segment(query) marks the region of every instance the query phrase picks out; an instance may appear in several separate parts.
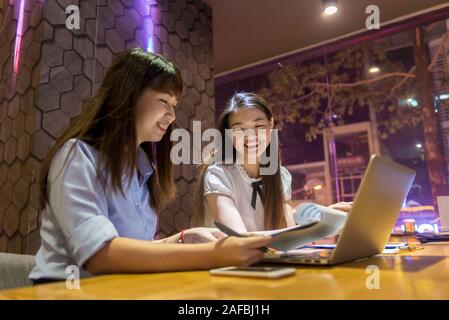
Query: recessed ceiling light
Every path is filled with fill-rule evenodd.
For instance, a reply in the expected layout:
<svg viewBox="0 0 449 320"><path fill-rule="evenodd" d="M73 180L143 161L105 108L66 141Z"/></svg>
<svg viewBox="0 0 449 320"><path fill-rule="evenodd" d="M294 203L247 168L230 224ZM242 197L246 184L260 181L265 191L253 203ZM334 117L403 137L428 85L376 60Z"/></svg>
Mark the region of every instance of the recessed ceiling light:
<svg viewBox="0 0 449 320"><path fill-rule="evenodd" d="M332 15L338 12L338 4L337 0L322 0L323 6L323 14L328 16L331 15Z"/></svg>

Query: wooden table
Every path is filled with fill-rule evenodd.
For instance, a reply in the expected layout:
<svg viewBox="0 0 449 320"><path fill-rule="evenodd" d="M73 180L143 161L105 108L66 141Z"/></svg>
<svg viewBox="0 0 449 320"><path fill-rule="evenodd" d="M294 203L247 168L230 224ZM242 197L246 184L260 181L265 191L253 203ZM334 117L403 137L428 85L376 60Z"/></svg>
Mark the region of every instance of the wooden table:
<svg viewBox="0 0 449 320"><path fill-rule="evenodd" d="M165 273L130 275L108 275L81 280L81 288L77 290L66 289L65 282L49 284L4 291L0 291L0 299L197 299L449 299L449 244L433 244L424 246L422 250L394 255L382 255L365 260L332 267L315 267L297 266L297 271L295 276L277 280L256 279L210 276L207 271ZM368 265L376 265L380 271L380 289L367 289L366 280L369 275L366 271Z"/></svg>

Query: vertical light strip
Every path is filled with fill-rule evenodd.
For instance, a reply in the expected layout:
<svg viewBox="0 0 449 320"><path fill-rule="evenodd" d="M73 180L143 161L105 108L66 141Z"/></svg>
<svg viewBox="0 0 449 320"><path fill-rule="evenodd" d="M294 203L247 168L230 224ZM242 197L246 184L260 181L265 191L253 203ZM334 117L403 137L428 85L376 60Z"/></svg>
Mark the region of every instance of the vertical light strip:
<svg viewBox="0 0 449 320"><path fill-rule="evenodd" d="M14 56L14 60L13 69L15 74L17 74L20 63L21 48L23 32L24 13L25 1L27 0L17 0L20 1L19 16L17 25L15 43Z"/></svg>
<svg viewBox="0 0 449 320"><path fill-rule="evenodd" d="M147 31L148 37L148 39L146 45L146 49L148 52L155 53L154 32L154 26L153 22L150 17L147 24L145 27Z"/></svg>
<svg viewBox="0 0 449 320"><path fill-rule="evenodd" d="M144 26L148 33L148 38L147 42L146 47L147 52L155 53L155 42L154 38L155 34L155 27L153 22L151 18L151 14L150 13L150 17L148 20L148 25ZM148 2L148 4L150 8L150 12L157 9L157 0L153 0Z"/></svg>
<svg viewBox="0 0 449 320"><path fill-rule="evenodd" d="M154 50L154 41L153 36L154 35L150 34L148 39L147 46L147 51L152 53L156 52Z"/></svg>

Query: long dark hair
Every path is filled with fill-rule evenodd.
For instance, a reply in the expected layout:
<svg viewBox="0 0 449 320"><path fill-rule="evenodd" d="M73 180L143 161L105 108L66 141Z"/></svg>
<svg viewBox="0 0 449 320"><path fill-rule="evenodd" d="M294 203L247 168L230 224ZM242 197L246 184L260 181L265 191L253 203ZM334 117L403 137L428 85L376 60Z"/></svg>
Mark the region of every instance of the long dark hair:
<svg viewBox="0 0 449 320"><path fill-rule="evenodd" d="M169 93L178 97L182 94L183 85L182 78L179 70L176 66L161 55L146 52L138 47L126 51L116 58L106 73L100 87L68 129L61 136L50 150L41 168L40 177L40 209L44 208L48 201L48 174L52 160L57 152L68 139L77 138L87 143L99 151L99 163L103 164L110 178L113 189L123 194L122 177L124 170L129 174L129 182L136 169L136 104L139 97L145 89L152 89L156 91ZM154 145L150 142L143 142L141 146L155 169L148 182L151 191L151 203L159 213L173 197L175 192L170 155L172 144L170 140L171 125L161 140ZM100 169L97 165L97 177L101 179Z"/></svg>
<svg viewBox="0 0 449 320"><path fill-rule="evenodd" d="M264 210L264 226L266 230L282 228L287 226L285 214L284 197L283 189L280 171L280 165L281 161L277 138L272 138L266 149L267 156L270 157L270 144L275 143L275 147L277 159L278 167L273 175L261 175L263 184L262 187L264 197L262 199ZM262 97L252 93L242 92L233 95L223 111L219 116L217 128L221 135L221 147L213 152L212 159L220 155L224 163L229 156L225 152L225 145L233 142L226 142L226 139L230 139L226 133L226 129L230 129L229 122L230 115L241 110L251 108L255 108L265 113L268 120L271 121L273 117L271 108ZM194 208L194 224L199 224L203 223L205 217L204 196L204 176L208 166L212 161L207 160L201 166L195 195ZM236 150L233 146L232 155L232 163L236 163Z"/></svg>

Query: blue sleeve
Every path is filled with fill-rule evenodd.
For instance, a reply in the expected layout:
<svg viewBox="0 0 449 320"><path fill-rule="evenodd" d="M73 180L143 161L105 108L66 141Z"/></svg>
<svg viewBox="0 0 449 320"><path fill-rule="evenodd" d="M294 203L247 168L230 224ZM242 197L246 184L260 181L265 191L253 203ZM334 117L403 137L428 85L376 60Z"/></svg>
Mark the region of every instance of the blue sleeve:
<svg viewBox="0 0 449 320"><path fill-rule="evenodd" d="M69 249L78 266L83 267L84 263L107 243L119 234L108 217L107 202L103 187L97 177L94 150L82 141L71 139L61 148L53 159L49 172L48 178L49 204Z"/></svg>

